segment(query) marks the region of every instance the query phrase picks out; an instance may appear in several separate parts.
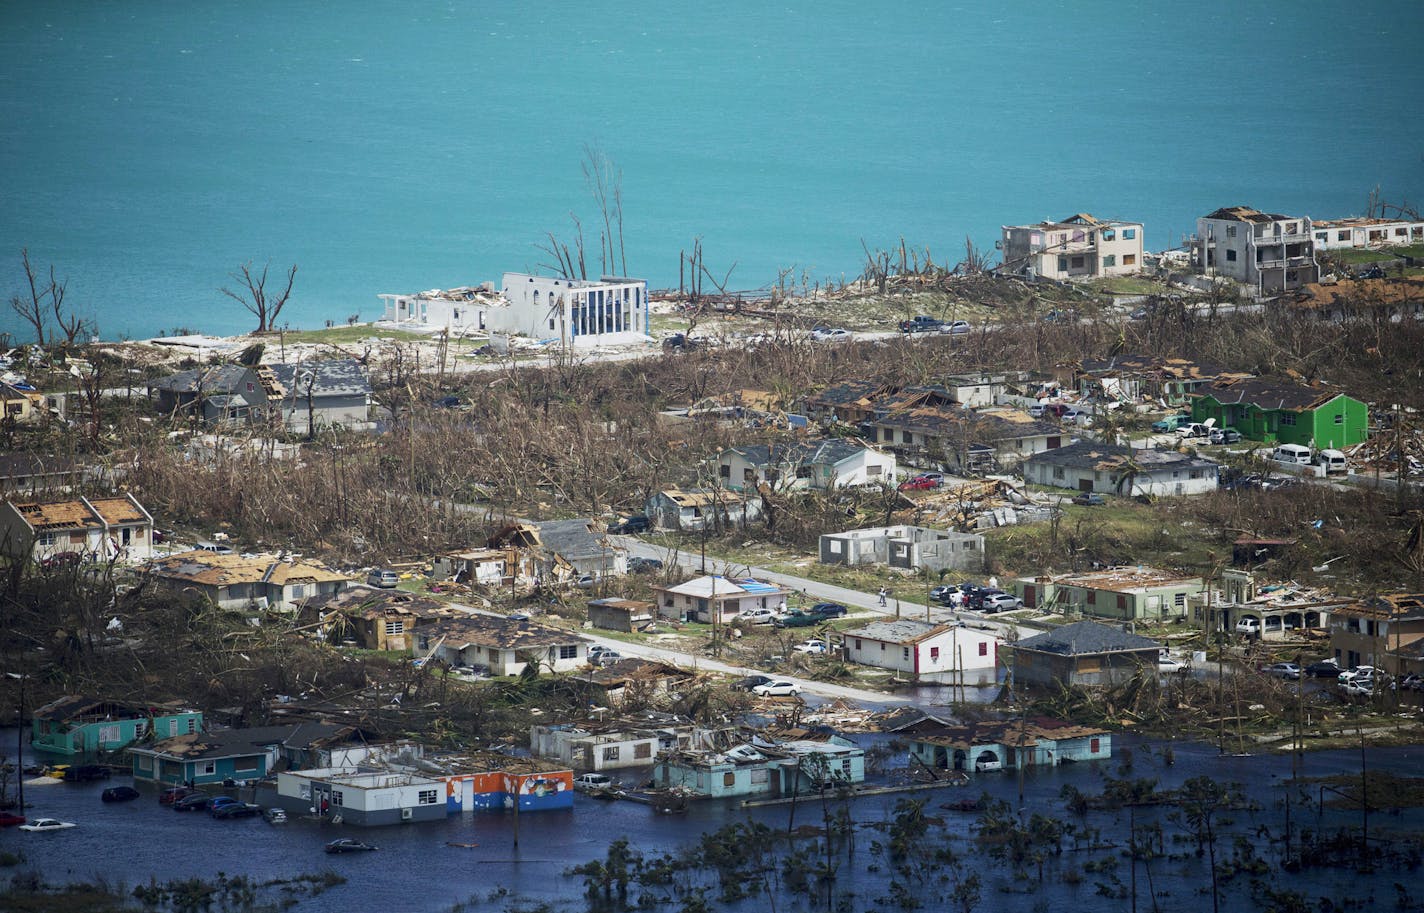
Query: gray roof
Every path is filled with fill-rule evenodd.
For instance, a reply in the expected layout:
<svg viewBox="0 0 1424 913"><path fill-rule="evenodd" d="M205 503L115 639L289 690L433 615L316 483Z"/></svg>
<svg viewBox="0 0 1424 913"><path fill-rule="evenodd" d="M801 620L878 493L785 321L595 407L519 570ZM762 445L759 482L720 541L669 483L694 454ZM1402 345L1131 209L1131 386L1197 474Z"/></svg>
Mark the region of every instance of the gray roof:
<svg viewBox="0 0 1424 913"><path fill-rule="evenodd" d="M1162 469L1182 469L1216 467L1218 463L1204 458L1191 456L1177 451L1136 448L1096 441L1080 441L1063 447L1040 452L1028 458L1027 462L1034 465L1062 466L1071 468L1115 471L1130 460L1147 473Z"/></svg>
<svg viewBox="0 0 1424 913"><path fill-rule="evenodd" d="M846 631L844 637L858 637L892 643L906 644L916 642L939 630L949 630L948 625L938 624L908 618L900 618L873 622L859 628Z"/></svg>
<svg viewBox="0 0 1424 913"><path fill-rule="evenodd" d="M220 394L237 392L245 389L244 384L248 382L256 383L255 377L251 376L251 369L245 366L236 364L225 364L210 367L179 372L157 381L152 384L154 389L180 393L196 393L200 390L207 394Z"/></svg>
<svg viewBox="0 0 1424 913"><path fill-rule="evenodd" d="M331 738L351 729L347 724L306 722L300 723L261 727L219 730L177 736L159 741L150 747L137 749L187 760L253 755L262 753L268 746L278 745L295 749L306 749L314 743Z"/></svg>
<svg viewBox="0 0 1424 913"><path fill-rule="evenodd" d="M312 390L313 396L329 396L366 395L371 393L371 386L360 363L354 358L314 361L296 364L274 364L269 366L275 378L287 392L288 396L306 396L309 372L314 376Z"/></svg>
<svg viewBox="0 0 1424 913"><path fill-rule="evenodd" d="M1019 641L1014 648L1063 655L1078 655L1102 653L1159 650L1161 645L1151 639L1124 631L1119 628L1090 621L1081 621Z"/></svg>
<svg viewBox="0 0 1424 913"><path fill-rule="evenodd" d="M869 449L864 444L841 438L824 438L802 442L763 444L736 447L731 449L754 466L796 465L836 465Z"/></svg>
<svg viewBox="0 0 1424 913"><path fill-rule="evenodd" d="M601 558L612 551L604 545L604 533L594 532L591 528L592 521L588 519L544 521L537 524L540 542L546 551L572 561L585 558Z"/></svg>

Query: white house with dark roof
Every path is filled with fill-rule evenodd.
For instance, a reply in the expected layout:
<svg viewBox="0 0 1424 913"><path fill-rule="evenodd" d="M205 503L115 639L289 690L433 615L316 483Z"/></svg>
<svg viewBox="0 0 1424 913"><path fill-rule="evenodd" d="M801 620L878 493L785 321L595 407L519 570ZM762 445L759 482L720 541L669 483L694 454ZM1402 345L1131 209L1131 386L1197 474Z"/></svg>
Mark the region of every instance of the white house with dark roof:
<svg viewBox="0 0 1424 913"><path fill-rule="evenodd" d="M840 438L821 438L805 441L750 445L732 448L721 453L718 458L718 472L723 488L739 491L765 483L780 491L803 488L822 489L895 481L896 456L852 440Z"/></svg>
<svg viewBox="0 0 1424 913"><path fill-rule="evenodd" d="M1095 441L1082 441L1035 455L1023 462L1022 471L1027 482L1084 492L1099 492L1129 496L1144 494L1155 496L1176 496L1206 493L1217 489L1219 465L1213 461L1173 450L1141 449Z"/></svg>
<svg viewBox="0 0 1424 913"><path fill-rule="evenodd" d="M1127 680L1148 670L1155 675L1162 646L1157 642L1112 626L1092 621L1081 621L1021 640L1012 647L1012 673L1016 682L1033 685L1072 685L1085 686L1108 685Z"/></svg>
<svg viewBox="0 0 1424 913"><path fill-rule="evenodd" d="M969 684L995 680L999 641L993 634L959 625L933 623L912 618L882 619L844 633L844 647L847 660L865 665L892 670L900 676L920 681L943 682L962 680Z"/></svg>

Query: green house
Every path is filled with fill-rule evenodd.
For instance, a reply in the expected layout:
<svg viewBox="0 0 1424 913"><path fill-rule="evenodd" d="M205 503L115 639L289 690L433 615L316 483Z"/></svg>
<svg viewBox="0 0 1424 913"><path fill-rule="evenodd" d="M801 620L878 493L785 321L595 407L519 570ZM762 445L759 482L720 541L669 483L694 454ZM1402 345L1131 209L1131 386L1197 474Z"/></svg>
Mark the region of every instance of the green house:
<svg viewBox="0 0 1424 913"><path fill-rule="evenodd" d="M202 712L168 705L137 705L81 696L65 696L35 710L32 716L31 746L38 753L72 759L92 757L105 752L119 751L150 739L159 739L196 732L203 727Z"/></svg>
<svg viewBox="0 0 1424 913"><path fill-rule="evenodd" d="M1248 439L1273 444L1296 444L1318 449L1342 449L1363 442L1367 436L1368 409L1365 403L1338 392L1296 383L1254 379L1225 381L1201 390L1192 401L1192 418L1196 423L1214 419L1218 427L1233 428Z"/></svg>

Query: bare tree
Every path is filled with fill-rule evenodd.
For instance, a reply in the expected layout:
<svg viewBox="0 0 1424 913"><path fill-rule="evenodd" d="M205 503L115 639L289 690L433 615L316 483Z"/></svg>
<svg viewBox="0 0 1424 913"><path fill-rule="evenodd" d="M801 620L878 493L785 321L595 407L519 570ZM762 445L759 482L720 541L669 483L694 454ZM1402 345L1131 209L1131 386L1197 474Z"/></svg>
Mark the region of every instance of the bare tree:
<svg viewBox="0 0 1424 913"><path fill-rule="evenodd" d="M260 273L255 273L250 261L240 266L240 272L231 274L231 278L242 284L243 289L235 292L224 286L218 290L241 304L258 319L257 333L267 333L274 329L277 320L291 293L297 269L295 264L288 269L285 288L279 294L270 296L265 288L270 264L265 264Z"/></svg>
<svg viewBox="0 0 1424 913"><path fill-rule="evenodd" d="M609 274L619 269L618 257L622 259L620 275L627 275L626 258L623 254L623 218L621 204L621 187L622 173L601 148L585 144L584 148L585 158L582 164L584 177L599 208L604 227L600 240L600 258L602 273Z"/></svg>
<svg viewBox="0 0 1424 913"><path fill-rule="evenodd" d="M83 318L66 311L65 296L68 281L58 281L53 264L49 267L47 280L30 261L27 249L22 249L22 262L28 285L28 295L13 295L9 302L12 309L27 325L34 329L36 342L42 347L48 344L54 344L58 335L63 334L65 344L71 345L90 323ZM59 332L47 335L46 330L52 318Z"/></svg>

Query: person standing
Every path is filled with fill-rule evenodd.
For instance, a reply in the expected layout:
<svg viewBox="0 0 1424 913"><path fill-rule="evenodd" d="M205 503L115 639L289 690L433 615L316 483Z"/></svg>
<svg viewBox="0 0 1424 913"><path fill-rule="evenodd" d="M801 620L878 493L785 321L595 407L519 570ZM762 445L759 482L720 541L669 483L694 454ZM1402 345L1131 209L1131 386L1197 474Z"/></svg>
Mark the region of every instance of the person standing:
<svg viewBox="0 0 1424 913"><path fill-rule="evenodd" d="M882 586L879 590L878 597L879 595L879 606L884 607L887 605L887 599L888 591L886 587Z"/></svg>

